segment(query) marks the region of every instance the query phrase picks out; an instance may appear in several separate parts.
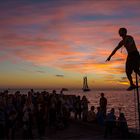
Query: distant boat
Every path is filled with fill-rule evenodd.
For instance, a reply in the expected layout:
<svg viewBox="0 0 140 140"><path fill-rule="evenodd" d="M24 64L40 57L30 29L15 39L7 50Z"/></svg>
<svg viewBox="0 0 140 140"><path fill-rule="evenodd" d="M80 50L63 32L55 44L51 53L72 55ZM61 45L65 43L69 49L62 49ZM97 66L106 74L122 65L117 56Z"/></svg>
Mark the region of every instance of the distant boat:
<svg viewBox="0 0 140 140"><path fill-rule="evenodd" d="M67 88L63 88L60 90L67 91L69 90Z"/></svg>
<svg viewBox="0 0 140 140"><path fill-rule="evenodd" d="M87 77L85 77L87 76L83 77L83 91L85 92L90 91L90 90L87 83Z"/></svg>

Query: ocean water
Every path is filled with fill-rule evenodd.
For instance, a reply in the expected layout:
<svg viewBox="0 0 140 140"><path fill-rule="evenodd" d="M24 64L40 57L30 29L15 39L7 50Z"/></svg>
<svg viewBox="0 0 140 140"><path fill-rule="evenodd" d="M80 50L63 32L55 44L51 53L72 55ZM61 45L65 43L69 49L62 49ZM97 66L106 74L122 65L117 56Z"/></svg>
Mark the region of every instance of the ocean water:
<svg viewBox="0 0 140 140"><path fill-rule="evenodd" d="M106 98L107 98L108 103L107 108L107 112L109 112L111 108L115 108L115 114L118 118L119 114L119 110L121 107L121 112L123 112L125 114L128 124L129 127L132 128L138 128L138 116L137 105L136 92L132 91L119 90L115 91L111 90L105 90L97 91L93 90L89 92L77 91L70 91L70 94L74 94L79 95L82 97L84 95L86 96L90 103L89 104L89 108L93 105L94 105L96 109L99 106L99 101L101 92L103 92L104 93ZM95 110L95 111L96 112L98 110Z"/></svg>
<svg viewBox="0 0 140 140"><path fill-rule="evenodd" d="M107 108L107 112L109 112L111 108L115 108L115 114L118 118L119 112L119 108L121 108L121 112L123 112L124 113L128 123L128 126L131 128L138 128L138 118L137 105L136 92L132 91L120 90L114 90L116 91L110 90L92 90L88 92L84 92L81 90L75 90L77 89L73 90L64 91L64 94L73 95L80 95L82 97L84 95L86 96L90 103L89 104L89 110L92 105L93 105L97 108L99 106L99 101L101 92L103 92L104 93L106 98L107 98L108 103ZM23 94L27 94L29 90L18 90ZM9 91L12 95L16 90L9 90ZM53 91L51 90L46 90L50 93ZM57 93L60 93L60 90L56 90ZM44 91L42 90L34 90L37 91ZM97 109L96 110L95 108L95 112L97 112Z"/></svg>

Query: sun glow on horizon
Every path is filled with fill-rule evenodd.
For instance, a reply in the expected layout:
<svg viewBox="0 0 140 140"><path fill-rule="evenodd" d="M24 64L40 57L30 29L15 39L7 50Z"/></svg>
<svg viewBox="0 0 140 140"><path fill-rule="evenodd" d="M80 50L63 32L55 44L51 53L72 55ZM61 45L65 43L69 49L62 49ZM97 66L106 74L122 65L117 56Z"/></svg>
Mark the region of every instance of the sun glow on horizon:
<svg viewBox="0 0 140 140"><path fill-rule="evenodd" d="M126 2L125 0L119 1L110 1L106 0L102 1L91 1L89 0L85 1L81 0L77 1L73 0L49 1L40 0L35 2L33 1L24 0L11 2L10 0L0 2L0 57L0 75L1 79L0 83L0 87L24 87L57 88L61 87L76 88L82 88L83 80L83 76L88 76L88 83L91 88L105 88L124 87L128 85L128 81L125 74L125 66L126 52L124 48L121 53L120 49L113 57L110 62L105 62L106 59L111 52L121 39L118 35L118 29L125 26L128 30L128 34L131 34L135 39L138 49L140 49L140 19L139 15L140 11L139 6L140 2L136 0Z"/></svg>

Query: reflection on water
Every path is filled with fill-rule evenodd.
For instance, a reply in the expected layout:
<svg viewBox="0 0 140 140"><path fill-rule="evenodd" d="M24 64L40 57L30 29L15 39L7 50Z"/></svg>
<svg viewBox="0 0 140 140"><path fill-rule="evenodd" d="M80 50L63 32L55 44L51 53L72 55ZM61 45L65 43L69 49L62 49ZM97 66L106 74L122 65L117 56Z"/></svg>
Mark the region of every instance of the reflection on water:
<svg viewBox="0 0 140 140"><path fill-rule="evenodd" d="M107 97L108 102L107 111L109 111L112 107L116 109L115 113L117 117L119 113L119 108L121 108L121 111L125 113L126 118L128 122L129 127L136 128L138 128L138 115L136 105L136 96L133 91L129 92L124 90L114 91L98 91L92 90L88 92L84 92L81 90L68 90L70 91L65 91L64 94L68 94L79 95L82 97L84 94L87 97L90 103L89 104L89 109L90 107L90 106L94 105L96 109L99 106L100 93L103 92L104 92L106 99ZM21 93L25 94L29 91L27 90L21 90L20 89ZM14 93L15 91L16 90L11 90L10 93ZM57 93L61 92L58 89ZM43 91L41 90L34 90L37 91ZM49 90L47 91L51 92L51 90ZM98 110L94 110L96 111Z"/></svg>
<svg viewBox="0 0 140 140"><path fill-rule="evenodd" d="M104 92L105 96L106 97L108 101L107 111L108 113L111 107L115 108L115 113L117 117L119 114L119 108L121 108L121 111L125 113L126 118L128 122L129 127L136 128L138 128L138 116L136 104L136 92L134 95L134 91L129 92L124 90L114 91L93 91L95 90L85 93L81 92L83 91L71 91L71 94L81 95L80 96L86 95L86 96L90 102L89 107L93 105L97 108L99 105L100 93L103 92Z"/></svg>

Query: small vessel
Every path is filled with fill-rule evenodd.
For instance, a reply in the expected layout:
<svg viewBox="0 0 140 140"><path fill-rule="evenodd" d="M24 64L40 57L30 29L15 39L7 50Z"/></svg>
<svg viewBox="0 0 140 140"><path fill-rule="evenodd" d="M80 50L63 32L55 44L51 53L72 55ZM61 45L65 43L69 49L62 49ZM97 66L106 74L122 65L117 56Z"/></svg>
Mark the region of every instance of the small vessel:
<svg viewBox="0 0 140 140"><path fill-rule="evenodd" d="M67 88L63 88L60 90L67 91L69 90Z"/></svg>
<svg viewBox="0 0 140 140"><path fill-rule="evenodd" d="M87 83L87 77L85 77L87 76L83 77L83 91L85 92L90 91L90 90Z"/></svg>

